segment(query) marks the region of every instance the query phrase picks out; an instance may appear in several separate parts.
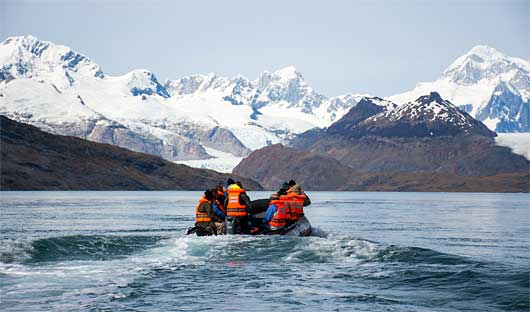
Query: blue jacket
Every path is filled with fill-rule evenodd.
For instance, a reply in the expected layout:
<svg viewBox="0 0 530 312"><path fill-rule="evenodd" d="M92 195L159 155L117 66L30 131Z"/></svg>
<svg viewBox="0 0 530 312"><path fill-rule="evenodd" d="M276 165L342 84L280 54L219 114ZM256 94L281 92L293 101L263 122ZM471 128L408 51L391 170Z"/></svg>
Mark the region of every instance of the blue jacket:
<svg viewBox="0 0 530 312"><path fill-rule="evenodd" d="M217 205L218 204L214 203L213 206L214 213L218 216L224 220L225 218L226 220L226 216L220 209Z"/></svg>
<svg viewBox="0 0 530 312"><path fill-rule="evenodd" d="M263 218L263 222L268 229L269 227L268 222L270 221L276 212L277 210L277 206L274 204L273 204L269 206L266 212L265 218Z"/></svg>

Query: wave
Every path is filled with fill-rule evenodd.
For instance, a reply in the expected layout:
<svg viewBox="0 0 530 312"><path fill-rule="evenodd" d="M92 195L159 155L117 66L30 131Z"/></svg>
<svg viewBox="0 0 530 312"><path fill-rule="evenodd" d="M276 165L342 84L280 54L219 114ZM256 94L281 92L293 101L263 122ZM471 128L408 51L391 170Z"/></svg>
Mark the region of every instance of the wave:
<svg viewBox="0 0 530 312"><path fill-rule="evenodd" d="M476 261L472 261L465 257L440 252L430 249L418 247L403 247L392 245L386 247L377 253L370 261L389 262L398 262L416 264L429 264L452 265L459 265L476 263Z"/></svg>
<svg viewBox="0 0 530 312"><path fill-rule="evenodd" d="M297 277L283 282L286 289L297 288L301 284L310 285L316 280L311 276L318 275L322 285L300 291L327 291L328 287L337 287L335 300L342 302L369 302L375 304L397 304L393 291L408 293L402 303L423 306L428 310L430 306L422 300L433 296L428 292L435 292L441 303L446 297L449 306L463 308L469 298L476 298L486 306L490 305L513 310L528 310L529 270L519 272L499 263L480 262L473 259L425 248L390 245L355 237L330 233L327 237L231 236L202 237L186 236L181 232L169 237L152 236L76 235L45 238L28 241L10 241L11 248L1 248L0 260L4 262L19 262L12 265L8 264L3 273L10 276L18 274L44 280L57 274L67 274L62 279L90 281L119 280L121 285L109 286L118 301L134 300L135 294L152 292L156 294L168 284L179 289L193 289L197 284L208 283L214 275L217 283L225 285L240 285L239 273L244 275L248 286L269 288L271 284L263 279L271 273ZM366 285L381 291L374 293L351 293L346 291L352 284L362 288ZM81 263L68 260L90 260Z"/></svg>
<svg viewBox="0 0 530 312"><path fill-rule="evenodd" d="M123 236L113 235L73 235L69 236L64 236L44 238L32 240L4 240L0 242L0 262L7 263L21 262L22 263L29 263L51 261L86 260L104 260L113 259L119 257L124 257L153 246L165 238L161 236L154 236L132 235Z"/></svg>
<svg viewBox="0 0 530 312"><path fill-rule="evenodd" d="M85 260L105 260L123 257L160 245L162 250L156 251L158 256L166 257L208 259L212 258L224 260L236 259L254 261L265 260L295 262L369 262L452 265L466 265L479 263L462 256L448 254L425 248L387 245L365 239L342 235L333 235L317 229L316 236L308 237L258 236L228 236L206 237L184 236L166 236L149 234L143 235L78 235L51 237L32 240L0 240L0 262L7 263L19 262L26 263L52 261ZM158 243L168 241L163 246Z"/></svg>

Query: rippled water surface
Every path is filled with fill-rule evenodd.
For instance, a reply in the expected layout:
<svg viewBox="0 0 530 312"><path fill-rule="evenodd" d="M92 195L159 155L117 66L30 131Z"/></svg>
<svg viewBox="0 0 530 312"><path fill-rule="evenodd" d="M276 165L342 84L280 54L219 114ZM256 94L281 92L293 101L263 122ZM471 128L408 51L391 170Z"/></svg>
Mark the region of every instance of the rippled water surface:
<svg viewBox="0 0 530 312"><path fill-rule="evenodd" d="M358 311L529 311L530 227L528 194L371 193L310 192L313 205L306 208L306 214L316 229L315 236L306 238L230 236L206 237L184 236L185 231L194 221L193 212L200 192L2 192L1 197L0 236L0 308L4 311L175 311L222 310L243 311L256 310L313 311L317 310ZM252 199L264 198L269 193L250 193Z"/></svg>

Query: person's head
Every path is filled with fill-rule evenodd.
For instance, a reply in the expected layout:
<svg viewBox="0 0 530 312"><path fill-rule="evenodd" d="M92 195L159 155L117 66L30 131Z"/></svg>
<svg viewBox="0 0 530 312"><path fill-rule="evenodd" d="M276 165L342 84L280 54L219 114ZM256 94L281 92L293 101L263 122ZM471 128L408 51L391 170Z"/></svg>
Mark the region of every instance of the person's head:
<svg viewBox="0 0 530 312"><path fill-rule="evenodd" d="M213 193L213 198L216 199L217 199L217 195L218 195L217 191L214 187L214 189L211 189L212 195Z"/></svg>
<svg viewBox="0 0 530 312"><path fill-rule="evenodd" d="M209 200L207 201L212 201L214 199L214 195L211 190L206 190L204 193L205 199Z"/></svg>
<svg viewBox="0 0 530 312"><path fill-rule="evenodd" d="M223 192L224 190L222 185L216 185L215 187L215 191L219 192Z"/></svg>
<svg viewBox="0 0 530 312"><path fill-rule="evenodd" d="M227 181L227 186L229 186L235 183L235 182L232 178L228 178Z"/></svg>
<svg viewBox="0 0 530 312"><path fill-rule="evenodd" d="M237 184L242 190L243 188L242 183L239 181L235 182L236 186Z"/></svg>
<svg viewBox="0 0 530 312"><path fill-rule="evenodd" d="M278 195L287 195L287 190L285 188L281 188L278 193Z"/></svg>
<svg viewBox="0 0 530 312"><path fill-rule="evenodd" d="M302 190L300 185L297 184L295 185L291 188L291 191L295 194L302 195Z"/></svg>
<svg viewBox="0 0 530 312"><path fill-rule="evenodd" d="M292 187L296 185L296 183L292 178L288 183L289 187Z"/></svg>
<svg viewBox="0 0 530 312"><path fill-rule="evenodd" d="M282 189L288 189L289 187L288 181L287 183L286 181L282 183L281 188Z"/></svg>

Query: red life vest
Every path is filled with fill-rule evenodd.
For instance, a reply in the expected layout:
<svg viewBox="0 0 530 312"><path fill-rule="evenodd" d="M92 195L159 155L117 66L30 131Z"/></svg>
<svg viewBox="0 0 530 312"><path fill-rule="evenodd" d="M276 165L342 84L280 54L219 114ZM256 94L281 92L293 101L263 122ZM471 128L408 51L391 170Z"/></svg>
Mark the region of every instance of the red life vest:
<svg viewBox="0 0 530 312"><path fill-rule="evenodd" d="M244 205L240 204L239 198L240 194L245 193L245 190L241 189L237 188L239 189L229 189L228 192L228 200L226 209L227 211L227 216L236 217L245 217L248 215L247 212L247 207Z"/></svg>
<svg viewBox="0 0 530 312"><path fill-rule="evenodd" d="M278 208L274 214L271 219L268 223L271 230L279 230L285 227L287 222L290 218L288 200L283 196L279 199L270 201L270 205L274 204Z"/></svg>
<svg viewBox="0 0 530 312"><path fill-rule="evenodd" d="M290 220L293 221L298 221L303 215L304 214L303 207L304 200L306 199L306 195L299 195L294 193L290 193L285 197L287 197L290 210Z"/></svg>
<svg viewBox="0 0 530 312"><path fill-rule="evenodd" d="M196 207L196 222L209 222L213 221L211 219L206 212L203 212L199 211L199 207L202 206L200 205L206 202L209 202L206 198L202 197L199 201L197 206Z"/></svg>

